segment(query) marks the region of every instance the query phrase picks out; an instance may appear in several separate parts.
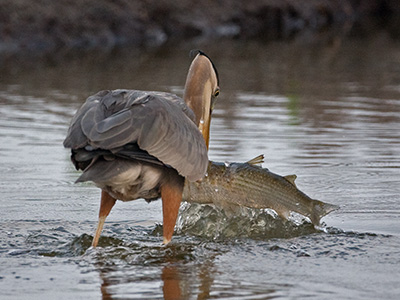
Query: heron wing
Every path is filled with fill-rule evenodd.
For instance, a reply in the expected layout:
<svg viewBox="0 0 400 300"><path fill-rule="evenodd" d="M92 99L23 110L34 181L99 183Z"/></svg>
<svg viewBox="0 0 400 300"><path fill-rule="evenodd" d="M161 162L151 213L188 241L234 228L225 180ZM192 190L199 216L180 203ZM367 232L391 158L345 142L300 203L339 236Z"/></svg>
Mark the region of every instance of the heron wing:
<svg viewBox="0 0 400 300"><path fill-rule="evenodd" d="M102 91L88 98L73 118L66 138L64 142L65 147L75 149L83 148L96 150L101 149L108 150L117 155L119 151L126 157L130 156L129 149L126 145L137 143L139 148L146 151L166 165L173 167L182 175L193 181L197 180L203 177L206 171L208 163L207 149L202 135L193 121L194 117L193 112L189 109L181 98L169 93L149 92L130 90L115 90L113 91Z"/></svg>

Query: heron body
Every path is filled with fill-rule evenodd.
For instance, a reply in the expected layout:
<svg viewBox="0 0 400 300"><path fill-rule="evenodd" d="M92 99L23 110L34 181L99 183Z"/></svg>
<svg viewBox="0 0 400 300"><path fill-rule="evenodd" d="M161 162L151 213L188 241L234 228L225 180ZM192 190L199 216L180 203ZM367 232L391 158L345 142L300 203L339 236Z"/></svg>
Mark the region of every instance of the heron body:
<svg viewBox="0 0 400 300"><path fill-rule="evenodd" d="M76 182L93 181L102 191L98 225L92 246L96 246L106 218L117 200L129 201L141 198L150 201L161 198L163 202L163 229L164 243L168 243L172 237L182 195L184 180L195 181L199 180L205 175L208 164L208 148L209 122L213 103L218 92L218 78L216 70L209 58L203 52L198 52L190 67L186 82L184 100L174 94L133 90L123 90L101 91L87 99L72 119L64 145L72 151L71 159L77 169L84 171Z"/></svg>

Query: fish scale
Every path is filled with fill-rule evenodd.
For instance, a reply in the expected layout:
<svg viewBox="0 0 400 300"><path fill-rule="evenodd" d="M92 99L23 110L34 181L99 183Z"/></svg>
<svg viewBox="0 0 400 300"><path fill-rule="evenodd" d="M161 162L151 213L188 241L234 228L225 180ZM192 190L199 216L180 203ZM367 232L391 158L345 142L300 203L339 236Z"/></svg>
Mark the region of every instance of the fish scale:
<svg viewBox="0 0 400 300"><path fill-rule="evenodd" d="M183 196L183 201L205 204L213 204L227 210L231 210L241 206L258 209L273 209L281 217L285 219L289 218L291 212L295 212L300 214L309 218L314 225L318 226L322 217L340 207L313 199L298 189L294 183L295 176L281 176L257 165L262 161L260 156L246 163L234 163L228 164L216 162L209 162L207 174L201 181L195 182L190 182L186 181Z"/></svg>

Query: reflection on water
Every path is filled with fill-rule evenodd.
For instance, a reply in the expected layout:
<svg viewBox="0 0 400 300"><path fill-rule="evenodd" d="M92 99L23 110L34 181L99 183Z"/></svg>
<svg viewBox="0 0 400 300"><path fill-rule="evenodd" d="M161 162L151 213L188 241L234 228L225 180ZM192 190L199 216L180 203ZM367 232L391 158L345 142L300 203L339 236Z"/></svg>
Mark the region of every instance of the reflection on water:
<svg viewBox="0 0 400 300"><path fill-rule="evenodd" d="M302 44L223 42L213 45L178 46L144 52L124 50L113 53L38 62L9 61L1 67L0 92L0 207L2 214L0 225L0 292L8 299L31 299L84 297L110 299L193 299L338 298L357 299L376 298L395 299L399 293L400 227L400 43L379 36L369 40L334 41L322 44ZM298 174L297 185L313 198L339 205L341 209L324 218L327 227L322 232L307 225L284 222L265 212L244 211L242 215L230 219L209 207L183 206L173 243L167 247L161 247L161 205L157 202L148 204L143 201L117 203L106 224L98 249L89 249L97 218L100 192L90 184L73 185L77 175L69 161L69 153L61 147L71 116L87 96L102 89L125 88L172 91L181 94L189 60L188 49L200 46L210 54L219 70L221 82L221 94L212 123L210 158L216 161L246 161L264 152L266 167L279 174Z"/></svg>

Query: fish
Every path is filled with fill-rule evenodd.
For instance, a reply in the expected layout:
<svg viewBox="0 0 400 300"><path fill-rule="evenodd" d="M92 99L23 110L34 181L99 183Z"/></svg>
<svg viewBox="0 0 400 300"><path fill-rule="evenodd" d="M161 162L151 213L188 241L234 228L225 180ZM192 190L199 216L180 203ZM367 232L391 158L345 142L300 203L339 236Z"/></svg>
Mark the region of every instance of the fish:
<svg viewBox="0 0 400 300"><path fill-rule="evenodd" d="M190 203L212 204L225 210L231 210L237 207L244 207L258 209L271 209L275 211L277 215L284 219L289 220L292 211L308 218L314 226L320 226L320 222L321 218L333 211L339 209L339 206L313 199L298 189L295 183L296 175L281 176L272 172L268 169L261 166L264 161L264 155L259 155L253 159L244 163L225 163L209 161L207 172L205 176L201 181L193 182L186 181L183 193L183 200Z"/></svg>

